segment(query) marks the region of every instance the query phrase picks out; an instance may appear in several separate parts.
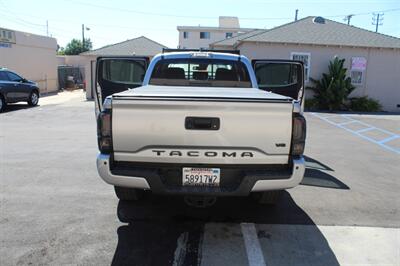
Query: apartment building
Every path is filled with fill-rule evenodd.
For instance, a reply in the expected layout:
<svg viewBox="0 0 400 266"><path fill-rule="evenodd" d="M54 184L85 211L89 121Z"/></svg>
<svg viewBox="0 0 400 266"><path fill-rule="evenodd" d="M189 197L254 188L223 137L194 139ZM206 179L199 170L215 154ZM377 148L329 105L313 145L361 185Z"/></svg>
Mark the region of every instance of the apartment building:
<svg viewBox="0 0 400 266"><path fill-rule="evenodd" d="M224 39L231 38L244 33L255 30L248 28L240 28L239 20L238 17L233 17L219 16L219 23L218 27L204 26L178 26L177 29L179 33L179 44L178 48L185 49L208 49L210 44Z"/></svg>

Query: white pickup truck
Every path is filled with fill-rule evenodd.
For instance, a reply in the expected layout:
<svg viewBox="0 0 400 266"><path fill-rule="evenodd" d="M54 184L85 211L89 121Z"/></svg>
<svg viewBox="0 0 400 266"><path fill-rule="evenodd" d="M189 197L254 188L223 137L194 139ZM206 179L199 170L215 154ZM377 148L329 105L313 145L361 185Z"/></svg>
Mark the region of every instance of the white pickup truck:
<svg viewBox="0 0 400 266"><path fill-rule="evenodd" d="M173 195L183 195L186 203L196 206L207 206L213 204L218 196L247 196L254 193L262 203L275 203L282 190L297 186L303 178L305 167L303 156L306 133L306 123L301 111L304 91L304 71L302 63L289 60L249 60L242 55L232 53L184 51L158 54L150 61L144 57L102 57L97 60L96 108L97 112L99 154L97 158L97 167L99 174L105 182L115 186L116 195L122 200L136 200L142 197L146 190L156 194Z"/></svg>

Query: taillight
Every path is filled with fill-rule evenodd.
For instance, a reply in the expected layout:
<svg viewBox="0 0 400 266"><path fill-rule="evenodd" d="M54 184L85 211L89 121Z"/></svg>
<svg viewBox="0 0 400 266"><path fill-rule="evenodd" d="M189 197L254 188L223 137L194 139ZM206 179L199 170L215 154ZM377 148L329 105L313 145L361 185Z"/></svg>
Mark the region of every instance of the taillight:
<svg viewBox="0 0 400 266"><path fill-rule="evenodd" d="M103 111L98 115L97 124L98 146L101 153L105 153L107 154L111 153L112 149L112 134L111 124L112 120L111 109L107 109Z"/></svg>
<svg viewBox="0 0 400 266"><path fill-rule="evenodd" d="M293 118L292 137L292 141L291 154L294 155L302 155L304 151L305 146L306 132L306 121L304 117L300 114L295 114Z"/></svg>

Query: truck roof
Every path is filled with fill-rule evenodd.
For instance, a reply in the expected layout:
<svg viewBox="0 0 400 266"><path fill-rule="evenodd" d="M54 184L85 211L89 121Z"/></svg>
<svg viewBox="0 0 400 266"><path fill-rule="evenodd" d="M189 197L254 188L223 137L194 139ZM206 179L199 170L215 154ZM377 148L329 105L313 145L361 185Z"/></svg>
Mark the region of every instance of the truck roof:
<svg viewBox="0 0 400 266"><path fill-rule="evenodd" d="M238 58L246 58L242 55L235 54L229 53L213 52L205 51L207 52L201 51L186 51L184 52L174 52L162 53L158 54L153 58L157 58L160 57L164 59L186 58L207 58L227 60L231 60L236 61L241 59Z"/></svg>
<svg viewBox="0 0 400 266"><path fill-rule="evenodd" d="M176 52L161 53L156 55L151 61L149 66L147 70L143 81L143 85L148 85L151 77L152 72L155 66L158 62L162 60L175 59L200 59L204 60L208 59L225 60L238 62L239 61L243 63L247 67L250 78L251 83L253 88L258 88L257 81L252 68L251 63L248 58L242 55L235 54L231 53L227 53L204 51L180 51Z"/></svg>

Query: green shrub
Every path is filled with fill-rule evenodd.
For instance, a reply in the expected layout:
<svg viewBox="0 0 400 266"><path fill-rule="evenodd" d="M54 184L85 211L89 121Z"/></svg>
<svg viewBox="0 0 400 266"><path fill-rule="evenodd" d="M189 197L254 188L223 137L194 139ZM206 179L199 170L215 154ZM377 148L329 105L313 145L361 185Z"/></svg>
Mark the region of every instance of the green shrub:
<svg viewBox="0 0 400 266"><path fill-rule="evenodd" d="M350 111L367 112L377 112L382 110L380 103L376 100L369 98L366 96L362 97L356 98L351 98L350 101Z"/></svg>
<svg viewBox="0 0 400 266"><path fill-rule="evenodd" d="M318 103L317 99L313 98L309 99L305 99L305 109L310 111L314 111L319 109L318 104Z"/></svg>
<svg viewBox="0 0 400 266"><path fill-rule="evenodd" d="M331 111L336 110L342 110L346 109L346 103L349 95L355 88L351 83L351 78L346 76L347 69L343 67L345 59L340 59L335 56L334 60L330 61L328 69L329 69L328 73L323 73L321 79L317 80L310 78L310 80L315 86L306 87L314 92L314 98L316 99L318 108L327 110Z"/></svg>

